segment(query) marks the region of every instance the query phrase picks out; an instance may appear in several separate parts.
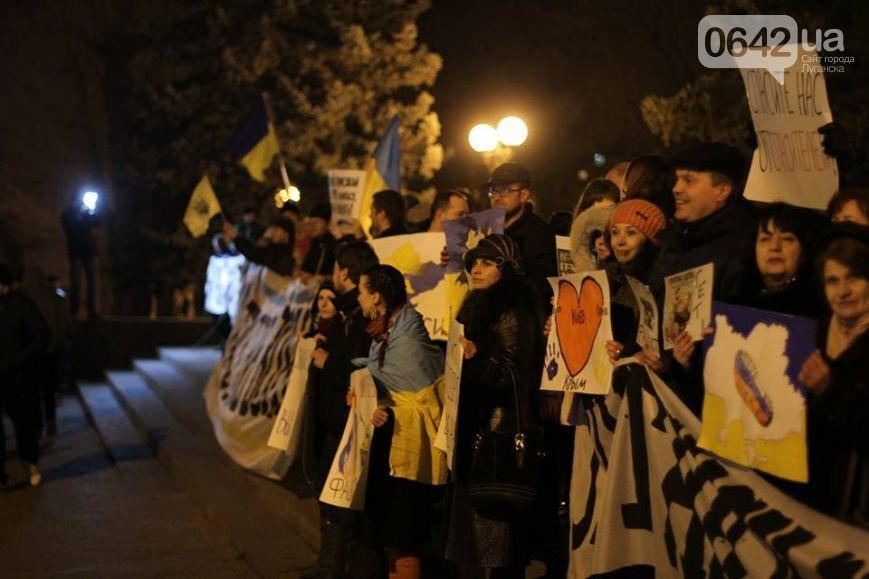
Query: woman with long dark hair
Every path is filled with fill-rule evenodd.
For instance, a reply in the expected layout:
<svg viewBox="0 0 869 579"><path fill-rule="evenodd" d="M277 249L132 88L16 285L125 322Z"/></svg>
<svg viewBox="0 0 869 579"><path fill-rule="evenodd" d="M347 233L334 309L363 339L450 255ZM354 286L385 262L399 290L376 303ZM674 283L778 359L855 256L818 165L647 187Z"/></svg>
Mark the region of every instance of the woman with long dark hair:
<svg viewBox="0 0 869 579"><path fill-rule="evenodd" d="M487 237L465 255L465 267L471 288L456 318L463 324L465 359L462 371L456 445L456 459L450 515L447 558L459 564L463 576L479 576L483 570L491 577L524 577L524 570L528 562L528 518L515 512L479 513L467 496L467 487L476 435L483 429L513 431L536 428L536 419L531 407L533 388L541 374L544 349L542 309L539 296L521 274L518 249L507 235L495 234ZM516 382L504 378L511 371Z"/></svg>
<svg viewBox="0 0 869 579"><path fill-rule="evenodd" d="M366 510L370 513L387 553L390 577L400 579L418 579L420 575L420 550L429 537L431 524L431 509L446 481L447 474L445 454L433 446L442 410L438 391L444 370L444 353L430 339L422 317L408 301L404 277L396 268L386 265L376 265L360 276L358 301L364 314L370 320L367 330L373 341L365 363L377 385L379 406L374 412L371 422L376 428L371 450Z"/></svg>

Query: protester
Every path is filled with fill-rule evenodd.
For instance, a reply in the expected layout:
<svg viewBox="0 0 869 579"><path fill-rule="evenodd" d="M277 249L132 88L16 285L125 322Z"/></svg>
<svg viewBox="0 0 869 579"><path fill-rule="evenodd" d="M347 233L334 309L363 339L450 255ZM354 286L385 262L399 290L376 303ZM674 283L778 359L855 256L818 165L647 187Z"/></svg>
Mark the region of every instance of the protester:
<svg viewBox="0 0 869 579"><path fill-rule="evenodd" d="M740 304L769 311L814 318L820 317L825 308L813 270L812 250L815 236L823 227L823 217L816 218L812 212L783 203L773 203L762 209L752 242L748 244L746 253L745 278Z"/></svg>
<svg viewBox="0 0 869 579"><path fill-rule="evenodd" d="M611 216L607 235L612 254L605 267L611 292L611 315L613 338L606 347L612 361L624 357L635 356L658 372L663 368L658 354L642 347L636 342L638 329L643 309L639 297L634 292L628 280L628 276L645 285L656 256L658 239L667 224L665 214L653 203L640 199L629 199L616 206Z"/></svg>
<svg viewBox="0 0 869 579"><path fill-rule="evenodd" d="M301 269L301 274L303 281L312 276L322 276L331 275L333 269L336 240L329 230L332 213L330 202L320 202L313 207L305 222L306 228L311 240L310 247L302 262Z"/></svg>
<svg viewBox="0 0 869 579"><path fill-rule="evenodd" d="M359 285L359 303L369 322L366 330L373 340L366 364L377 386L380 404L372 416L372 423L376 427L371 449L366 509L374 520L388 557L390 576L399 579L419 579L421 572L419 551L430 535L431 508L446 480L446 463L444 453L433 446L442 410L437 389L444 370L444 354L430 339L421 315L408 303L404 276L396 269L386 264L369 268L361 277Z"/></svg>
<svg viewBox="0 0 869 579"><path fill-rule="evenodd" d="M665 158L655 155L647 155L633 159L628 166L624 176L623 194L625 199L645 199L657 205L668 218L672 217L675 209L673 193L673 189L676 180L673 169L670 164Z"/></svg>
<svg viewBox="0 0 869 579"><path fill-rule="evenodd" d="M378 264L378 258L369 244L360 240L338 246L332 274L335 315L324 323L318 321L318 346L312 356L309 387L308 412L304 428L303 465L308 478L314 482L319 496L341 439L349 411L346 400L351 374L356 368L351 361L368 355L372 338L366 333L367 321L358 302L360 274ZM321 547L317 565L305 577L337 578L344 577L349 545L357 518L352 511L320 503L320 515ZM316 305L328 297L329 286L324 286L318 295Z"/></svg>
<svg viewBox="0 0 869 579"><path fill-rule="evenodd" d="M383 190L374 194L370 211L371 227L371 234L373 238L382 238L409 233L406 223L406 205L403 197L399 192L392 190Z"/></svg>
<svg viewBox="0 0 869 579"><path fill-rule="evenodd" d="M605 179L615 185L618 189L620 193L619 202L623 196L624 190L624 178L630 162L622 161L613 166L605 175Z"/></svg>
<svg viewBox="0 0 869 579"><path fill-rule="evenodd" d="M832 196L829 202L827 211L830 218L833 223L850 222L865 226L869 226L869 189L861 188L849 189L841 190Z"/></svg>
<svg viewBox="0 0 869 579"><path fill-rule="evenodd" d="M610 251L604 237L614 205L605 205L597 207L590 207L581 212L573 221L570 231L570 240L571 256L577 272L584 272L599 269L603 263L610 255Z"/></svg>
<svg viewBox="0 0 869 579"><path fill-rule="evenodd" d="M618 186L606 179L592 179L586 186L579 198L573 212L573 220L586 210L593 207L597 207L601 208L612 207L619 203L620 199L620 192Z"/></svg>
<svg viewBox="0 0 869 579"><path fill-rule="evenodd" d="M4 413L9 416L13 426L19 458L25 463L30 485L37 486L41 483L41 474L37 466L39 455L38 444L39 404L38 387L31 382L38 362L50 341L50 330L34 302L17 291L12 290L13 274L9 265L0 262L0 490L6 490L8 481L5 470L6 454L6 443L2 417Z"/></svg>
<svg viewBox="0 0 869 579"><path fill-rule="evenodd" d="M236 229L229 222L225 222L223 235L226 240L233 243L237 249L248 261L262 265L282 276L292 276L295 266L295 261L293 256L295 241L295 226L291 220L277 219L266 229L262 236L255 244L249 240L239 237Z"/></svg>
<svg viewBox="0 0 869 579"><path fill-rule="evenodd" d="M429 219L419 224L419 231L438 232L443 232L443 222L458 219L466 215L470 212L470 208L467 194L459 190L452 189L438 191L431 206L431 211Z"/></svg>
<svg viewBox="0 0 869 579"><path fill-rule="evenodd" d="M529 170L515 163L504 163L494 170L489 181L486 185L491 206L505 209L504 233L518 246L525 275L544 297L550 295L546 278L557 275L557 267L554 235L546 222L534 212L533 206L530 202L531 192L531 178Z"/></svg>
<svg viewBox="0 0 869 579"><path fill-rule="evenodd" d="M809 504L826 513L865 525L869 518L869 481L867 477L867 456L869 452L869 423L866 419L869 408L869 285L869 235L859 227L837 231L834 239L820 256L818 263L826 299L832 315L822 320L818 332L818 348L803 365L799 377L808 390L809 489L805 498Z"/></svg>
<svg viewBox="0 0 869 579"><path fill-rule="evenodd" d="M99 219L97 215L90 212L79 201L77 197L68 206L62 213L61 220L67 243L70 273L70 306L72 315L77 317L79 310L81 293L82 273L84 273L87 291L86 296L86 304L87 316L92 319L97 317L96 299L97 249L93 231L99 224Z"/></svg>
<svg viewBox="0 0 869 579"><path fill-rule="evenodd" d="M485 238L473 249L467 252L464 259L471 289L456 317L465 327L464 351L456 442L456 467L453 473L447 557L460 565L462 576L477 577L479 568L486 569L490 577L522 577L530 556L531 522L528 513L503 512L499 518L477 512L468 500L467 485L475 435L483 429L514 431L536 427L531 403L540 375L543 357L542 306L536 292L522 275L517 247L506 235L495 234ZM513 385L506 373L515 373L519 400L514 399Z"/></svg>

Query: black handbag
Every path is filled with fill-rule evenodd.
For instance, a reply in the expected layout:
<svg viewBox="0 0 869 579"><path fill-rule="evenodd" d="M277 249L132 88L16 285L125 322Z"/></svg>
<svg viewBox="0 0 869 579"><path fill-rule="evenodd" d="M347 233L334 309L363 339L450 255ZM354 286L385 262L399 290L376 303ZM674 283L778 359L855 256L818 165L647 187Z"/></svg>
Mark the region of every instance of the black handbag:
<svg viewBox="0 0 869 579"><path fill-rule="evenodd" d="M511 388L516 413L512 428L502 430L483 427L476 435L473 441L467 487L468 501L481 516L494 519L507 519L523 513L533 506L537 498L544 457L539 429L523 427L523 415L520 411L520 402L515 365L510 361L498 364Z"/></svg>

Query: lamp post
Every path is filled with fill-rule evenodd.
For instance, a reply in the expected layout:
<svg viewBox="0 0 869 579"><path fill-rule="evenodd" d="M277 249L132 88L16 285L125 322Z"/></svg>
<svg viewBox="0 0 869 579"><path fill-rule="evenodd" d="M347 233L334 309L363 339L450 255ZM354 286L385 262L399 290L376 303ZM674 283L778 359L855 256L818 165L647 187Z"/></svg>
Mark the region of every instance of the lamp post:
<svg viewBox="0 0 869 579"><path fill-rule="evenodd" d="M468 137L469 143L474 150L480 153L488 171L490 172L499 165L511 159L515 148L522 145L528 137L528 128L523 120L515 116L509 116L501 119L498 123L496 128L484 123L475 125L470 131Z"/></svg>

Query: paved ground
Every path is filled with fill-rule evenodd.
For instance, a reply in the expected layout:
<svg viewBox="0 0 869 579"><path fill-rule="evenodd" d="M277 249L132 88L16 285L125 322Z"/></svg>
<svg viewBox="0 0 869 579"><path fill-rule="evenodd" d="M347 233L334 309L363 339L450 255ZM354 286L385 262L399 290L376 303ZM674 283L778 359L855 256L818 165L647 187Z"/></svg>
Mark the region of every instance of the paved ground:
<svg viewBox="0 0 869 579"><path fill-rule="evenodd" d="M128 459L121 468L109 460L97 434L90 426L77 399L66 396L58 407L59 432L53 446L45 452L40 462L44 478L43 486L36 488L22 486L0 495L0 576L5 578L84 577L255 577L243 558L197 509L186 495L176 490L166 472L145 447L131 447L123 454ZM12 484L24 482L24 471L13 457L6 465ZM7 433L11 433L11 425L6 421Z"/></svg>

